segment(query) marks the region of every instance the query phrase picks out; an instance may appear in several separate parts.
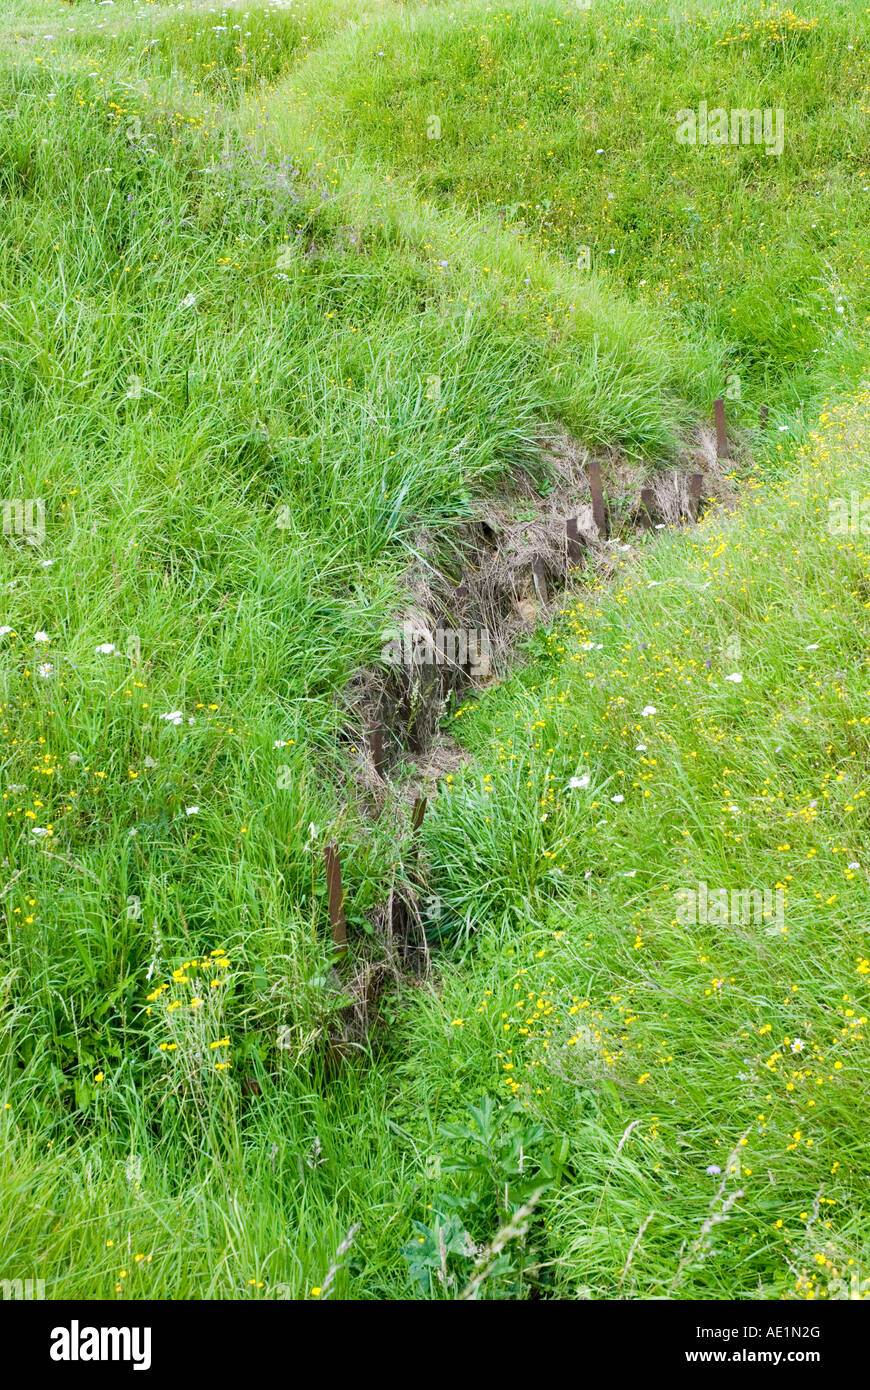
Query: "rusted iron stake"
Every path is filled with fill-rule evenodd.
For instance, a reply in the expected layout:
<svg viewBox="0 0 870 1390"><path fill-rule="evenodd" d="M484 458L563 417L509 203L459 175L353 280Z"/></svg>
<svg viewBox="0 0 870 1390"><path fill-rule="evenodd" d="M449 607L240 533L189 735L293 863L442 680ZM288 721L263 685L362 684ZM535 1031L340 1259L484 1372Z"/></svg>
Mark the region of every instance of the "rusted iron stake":
<svg viewBox="0 0 870 1390"><path fill-rule="evenodd" d="M566 532L567 554L569 563L574 564L580 561L582 553L582 546L579 538L577 518L568 518L566 521Z"/></svg>
<svg viewBox="0 0 870 1390"><path fill-rule="evenodd" d="M721 459L730 458L727 434L724 399L719 397L714 403L714 410L716 433L716 441L717 457Z"/></svg>
<svg viewBox="0 0 870 1390"><path fill-rule="evenodd" d="M696 519L698 514L700 503L703 479L702 474L697 472L690 475L689 484L689 492L690 506L692 517Z"/></svg>
<svg viewBox="0 0 870 1390"><path fill-rule="evenodd" d="M649 488L641 488L641 503L646 515L646 524L650 527L654 525L655 502L656 502L654 489Z"/></svg>
<svg viewBox="0 0 870 1390"><path fill-rule="evenodd" d="M544 567L543 562L540 556L535 556L532 563L533 580L538 597L541 603L546 606L548 602L548 592Z"/></svg>
<svg viewBox="0 0 870 1390"><path fill-rule="evenodd" d="M324 848L328 895L329 916L333 940L341 957L347 954L347 940L339 852L337 846L333 843Z"/></svg>
<svg viewBox="0 0 870 1390"><path fill-rule="evenodd" d="M370 727L369 742L370 750L376 773L380 776L383 774L383 733L381 723L375 723Z"/></svg>
<svg viewBox="0 0 870 1390"><path fill-rule="evenodd" d="M600 465L598 461L594 460L589 463L589 481L592 503L594 522L599 535L603 539L607 539L607 516L602 487Z"/></svg>

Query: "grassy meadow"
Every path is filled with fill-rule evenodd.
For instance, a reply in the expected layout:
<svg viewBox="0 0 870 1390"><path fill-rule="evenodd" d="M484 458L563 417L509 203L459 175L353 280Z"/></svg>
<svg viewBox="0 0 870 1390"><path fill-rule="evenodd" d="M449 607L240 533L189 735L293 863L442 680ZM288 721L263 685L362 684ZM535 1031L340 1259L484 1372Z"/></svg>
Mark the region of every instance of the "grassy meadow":
<svg viewBox="0 0 870 1390"><path fill-rule="evenodd" d="M483 4L476 0L313 0L236 4L8 0L0 46L0 687L2 750L0 837L0 1279L44 1279L46 1299L834 1299L870 1296L868 1150L870 619L870 245L867 214L870 11L858 0L786 7L757 0ZM581 562L555 615L516 652L510 673L447 704L441 728L466 754L442 779L415 837L406 805L415 759L403 751L376 818L362 790L347 693L360 670L375 668L413 567L430 563L482 503L554 486L540 431L552 425L652 478L679 462L725 392L734 447L724 500L684 525L622 536L609 577ZM334 1047L361 978L384 964L383 905L393 892L430 902L429 971L391 972L353 1046ZM677 144L675 111L699 104L784 109L784 151ZM340 845L349 955L333 949L322 851Z"/></svg>

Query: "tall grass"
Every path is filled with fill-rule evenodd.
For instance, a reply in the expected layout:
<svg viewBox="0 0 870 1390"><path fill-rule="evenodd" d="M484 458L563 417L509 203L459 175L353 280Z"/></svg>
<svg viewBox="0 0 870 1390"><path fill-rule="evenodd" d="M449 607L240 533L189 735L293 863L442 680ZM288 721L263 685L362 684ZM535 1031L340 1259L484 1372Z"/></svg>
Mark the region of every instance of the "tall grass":
<svg viewBox="0 0 870 1390"><path fill-rule="evenodd" d="M588 248L593 265L667 314L685 335L722 346L729 375L742 379L737 414L752 423L765 402L786 423L857 369L869 311L866 194L870 176L865 145L867 25L861 6L834 2L818 13L744 0L722 5L594 0L590 7L522 1L495 6L459 5L398 13L351 44L339 34L340 63L316 63L287 81L333 141L411 179L419 196L440 206L461 205L571 265ZM784 151L772 158L762 145L685 145L676 140L678 111L714 107L783 110Z"/></svg>
<svg viewBox="0 0 870 1390"><path fill-rule="evenodd" d="M744 511L625 562L625 583L608 597L579 586L558 627L530 649L528 670L451 723L479 760L443 791L425 819L423 865L440 906L436 978L387 993L364 1049L335 1069L325 1045L348 989L330 954L321 849L339 838L353 955L362 954L389 886L418 874L394 816L372 825L358 811L342 693L356 669L376 658L422 528L452 527L521 468L546 487L537 429L559 419L587 442L654 463L670 459L719 394L737 340L694 313L695 281L679 282L680 313L632 298L632 279L566 265L549 227L520 236L471 210L459 177L436 198L387 121L389 169L360 94L367 81L415 102L421 53L454 63L473 23L503 46L519 102L528 63L545 61L556 11L484 11L326 5L204 10L137 5L52 7L30 0L14 5L0 66L0 473L4 498L42 502L46 535L0 537L2 732L2 1277L44 1277L50 1297L411 1297L409 1243L432 1240L430 1205L453 1232L449 1279L423 1273L433 1296L575 1293L714 1297L793 1290L792 1269L860 1264L861 931L861 782L865 558L859 541L833 546L820 527L825 493L864 485L863 402L826 420L792 483ZM713 884L790 882L788 940L678 931L671 920L677 871ZM493 1096L504 1168L480 1178L458 1130L466 1102ZM752 1190L740 1206L704 1174L748 1126ZM795 90L830 72L831 37L795 39ZM819 320L820 357L854 380L854 338ZM722 684L720 646L737 631L750 657L743 684ZM787 1085L795 1033L829 1066ZM710 71L713 38L678 23L676 36ZM479 120L476 65L460 98L471 129ZM523 1191L514 1147L529 1148L538 1187ZM570 1042L573 997L596 1021ZM341 56L345 106L324 104ZM856 231L850 251L857 304L863 284ZM595 74L603 111L614 90L609 72ZM771 347L764 370L785 372L789 355ZM588 766L594 793L563 789ZM768 1022L775 1069L755 1043ZM832 186L843 172L819 136ZM799 185L777 165L786 201ZM828 839L812 838L831 801ZM795 461L771 445L782 477ZM631 748L650 728L645 764Z"/></svg>

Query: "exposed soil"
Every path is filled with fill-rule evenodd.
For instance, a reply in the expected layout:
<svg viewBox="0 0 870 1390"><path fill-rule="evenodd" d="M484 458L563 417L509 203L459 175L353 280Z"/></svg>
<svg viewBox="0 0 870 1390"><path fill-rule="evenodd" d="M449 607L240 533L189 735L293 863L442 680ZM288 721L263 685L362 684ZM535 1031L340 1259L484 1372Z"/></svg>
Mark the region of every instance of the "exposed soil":
<svg viewBox="0 0 870 1390"><path fill-rule="evenodd" d="M385 636L382 662L357 672L344 696L348 711L346 734L355 768L355 783L370 814L380 816L388 796L410 806L419 795L436 796L439 781L465 761L461 748L438 730L451 695L482 688L504 676L518 643L551 620L564 605L568 589L586 581L590 572L603 580L615 576L621 546L651 528L693 523L704 506L736 499L726 474L733 465L717 460L714 433L702 427L673 470L648 473L615 453L594 456L560 426L541 432L539 449L551 484L544 497L527 474L518 471L504 500L480 499L473 519L441 532L422 530L415 543L416 560L402 578L408 601ZM598 464L606 515L602 530L596 524L589 481ZM566 520L576 521L576 543L571 547ZM404 765L395 785L385 779Z"/></svg>
<svg viewBox="0 0 870 1390"><path fill-rule="evenodd" d="M329 1071L372 1039L379 1016L379 1000L389 982L420 980L429 974L429 913L425 863L415 860L413 815L426 807L420 798L435 798L441 781L469 758L440 726L452 696L485 688L505 675L518 644L563 609L570 589L616 575L618 561L640 534L670 526L694 524L701 510L715 503L734 503L737 496L728 476L734 464L718 460L714 433L701 426L673 470L648 472L615 453L593 455L560 426L541 431L539 446L548 486L540 489L526 472L517 472L503 499L481 498L471 520L442 531L421 530L415 541L415 559L402 578L408 601L385 636L381 662L357 672L343 696L347 714L344 730L358 803L369 818L392 817L396 842L407 844L405 865L371 919L381 959L358 959L342 991L353 1000L330 1025L326 1058ZM593 505L594 488L600 487L598 506Z"/></svg>

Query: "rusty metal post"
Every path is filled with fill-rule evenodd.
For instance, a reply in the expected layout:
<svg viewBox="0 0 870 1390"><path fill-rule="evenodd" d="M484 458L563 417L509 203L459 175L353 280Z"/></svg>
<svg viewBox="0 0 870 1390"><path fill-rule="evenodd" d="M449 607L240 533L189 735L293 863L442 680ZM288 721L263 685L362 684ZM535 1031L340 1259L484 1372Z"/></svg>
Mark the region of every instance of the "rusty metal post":
<svg viewBox="0 0 870 1390"><path fill-rule="evenodd" d="M600 465L597 460L592 460L589 465L589 482L592 504L594 522L599 535L603 539L607 539L607 516L602 487Z"/></svg>
<svg viewBox="0 0 870 1390"><path fill-rule="evenodd" d="M345 956L347 952L347 939L339 852L337 846L333 843L324 847L324 854L326 870L330 922L333 940L340 955Z"/></svg>
<svg viewBox="0 0 870 1390"><path fill-rule="evenodd" d="M548 602L548 592L544 567L543 562L540 556L535 556L532 562L532 569L535 588L541 603L546 606Z"/></svg>
<svg viewBox="0 0 870 1390"><path fill-rule="evenodd" d="M373 723L370 728L369 741L370 750L376 773L381 777L383 773L383 733L381 723Z"/></svg>
<svg viewBox="0 0 870 1390"><path fill-rule="evenodd" d="M700 503L703 479L703 475L697 472L690 475L689 484L689 490L690 508L693 519L697 519Z"/></svg>

